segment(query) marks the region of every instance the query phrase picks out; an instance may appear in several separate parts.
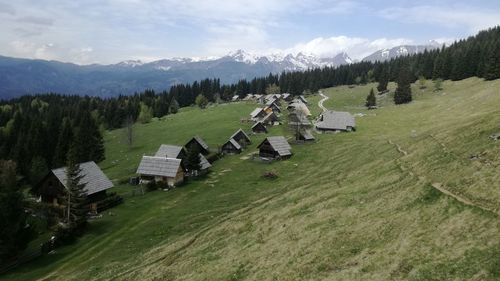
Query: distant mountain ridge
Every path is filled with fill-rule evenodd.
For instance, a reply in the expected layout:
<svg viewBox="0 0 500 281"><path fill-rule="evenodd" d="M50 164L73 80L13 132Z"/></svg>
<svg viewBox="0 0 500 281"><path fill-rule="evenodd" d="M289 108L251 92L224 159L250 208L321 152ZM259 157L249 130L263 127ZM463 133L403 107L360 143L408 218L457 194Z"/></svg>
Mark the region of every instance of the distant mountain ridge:
<svg viewBox="0 0 500 281"><path fill-rule="evenodd" d="M389 49L385 49L379 50L368 56L362 59L362 61L369 61L373 62L378 61L384 61L392 59L401 56L411 55L421 53L427 50L431 50L442 47L442 45L435 41L431 41L426 45L403 45L394 47Z"/></svg>
<svg viewBox="0 0 500 281"><path fill-rule="evenodd" d="M54 61L12 58L0 56L0 99L8 99L28 94L54 92L58 93L107 97L116 96L120 94L128 95L148 89L159 91L165 90L174 84L191 82L207 78L220 78L221 83L232 83L242 79L251 79L273 73L279 73L285 71L301 71L314 68L333 67L349 64L354 62L345 51L331 57L320 57L306 53L290 54L275 53L268 55L258 55L249 53L243 50L237 50L224 56L218 57L196 58L176 58L164 59L145 63L138 60L129 60L109 65L94 64L90 65L79 65ZM386 50L380 50L362 60L366 61L385 60L404 54L410 54L422 51L431 47L413 46L401 46Z"/></svg>

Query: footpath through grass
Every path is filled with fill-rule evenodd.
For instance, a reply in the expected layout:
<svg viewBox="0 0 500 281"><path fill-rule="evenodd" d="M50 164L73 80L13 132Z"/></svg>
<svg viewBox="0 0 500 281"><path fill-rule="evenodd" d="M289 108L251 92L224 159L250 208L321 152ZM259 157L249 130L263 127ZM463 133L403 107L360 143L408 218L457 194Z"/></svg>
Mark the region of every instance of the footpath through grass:
<svg viewBox="0 0 500 281"><path fill-rule="evenodd" d="M436 182L478 204L500 209L499 143L489 140L488 135L500 131L500 81L484 82L476 78L462 81L445 83L441 93L413 88L415 101L408 105L392 106L390 95L379 98L380 110L367 111L362 106L372 84L353 88L341 87L322 90L330 99L323 104L328 108L363 114L356 118L357 131L353 133L317 135L317 143L293 146L294 155L291 159L270 164L254 162L245 157L264 136L252 137L253 145L240 155L226 157L215 164L209 177L168 192L157 191L134 197L129 196L131 187L123 183L115 189L126 196L125 204L106 212L102 218L91 223L90 231L76 243L1 277L6 280L327 280L500 280L500 220L495 214L462 204L430 187ZM247 130L251 124L238 123L256 104L237 103L204 110L190 109L149 124L136 126L136 143L130 151L122 142L121 130L111 131L106 137L107 160L101 165L108 176L117 182L126 178L134 172L142 154L152 154L161 143L182 144L194 134L200 134L212 147L222 143L240 126ZM262 179L260 175L270 169L280 176L275 180ZM311 111L318 112L317 97L311 97ZM269 135L281 135L287 130L276 126ZM405 150L407 155L400 154L394 144Z"/></svg>

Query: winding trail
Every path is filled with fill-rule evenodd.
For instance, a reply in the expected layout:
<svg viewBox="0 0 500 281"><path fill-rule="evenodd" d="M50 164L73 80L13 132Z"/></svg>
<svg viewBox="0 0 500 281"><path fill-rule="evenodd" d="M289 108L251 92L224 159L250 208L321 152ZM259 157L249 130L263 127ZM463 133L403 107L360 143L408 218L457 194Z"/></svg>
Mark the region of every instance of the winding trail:
<svg viewBox="0 0 500 281"><path fill-rule="evenodd" d="M500 217L500 210L492 208L487 207L480 204L475 203L468 199L464 197L451 192L446 188L444 184L438 182L434 182L430 184L433 188L446 195L453 198L461 203L466 205L475 207L480 209L494 214ZM419 176L417 175L407 167L405 167L398 158L397 162L402 171L407 171L412 176L416 177L419 181L427 183L428 181L425 176ZM396 143L388 139L389 144L393 145L402 156L407 156L409 153Z"/></svg>
<svg viewBox="0 0 500 281"><path fill-rule="evenodd" d="M318 102L318 106L323 110L323 112L327 111L327 109L328 108L324 107L323 102L329 99L329 97L325 95L324 95L322 91L319 91L319 95L323 97L323 99L322 99Z"/></svg>

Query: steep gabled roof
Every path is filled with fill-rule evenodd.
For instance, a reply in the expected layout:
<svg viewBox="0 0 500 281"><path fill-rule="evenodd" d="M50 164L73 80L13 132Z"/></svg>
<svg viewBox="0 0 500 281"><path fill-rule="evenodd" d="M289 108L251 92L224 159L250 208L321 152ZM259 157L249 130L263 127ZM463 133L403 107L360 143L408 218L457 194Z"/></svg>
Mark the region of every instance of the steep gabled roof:
<svg viewBox="0 0 500 281"><path fill-rule="evenodd" d="M201 170L204 170L210 168L212 166L206 158L200 153L199 155L200 157L200 162Z"/></svg>
<svg viewBox="0 0 500 281"><path fill-rule="evenodd" d="M302 136L302 138L305 140L314 140L315 138L312 134L310 130L303 130L298 133Z"/></svg>
<svg viewBox="0 0 500 281"><path fill-rule="evenodd" d="M196 142L200 145L203 149L208 151L209 149L208 145L206 143L202 138L198 136L194 136L191 140L189 140L187 144L191 143L190 142L194 140Z"/></svg>
<svg viewBox="0 0 500 281"><path fill-rule="evenodd" d="M264 143L268 142L271 147L281 156L288 156L292 154L291 151L291 147L285 138L286 137L280 136L274 136L272 137L268 137L257 147L260 148Z"/></svg>
<svg viewBox="0 0 500 281"><path fill-rule="evenodd" d="M153 176L175 177L180 167L181 161L180 159L162 157L150 156L143 156L138 168L136 172L137 174Z"/></svg>
<svg viewBox="0 0 500 281"><path fill-rule="evenodd" d="M347 112L333 111L326 111L321 114L320 121L315 124L318 129L339 130L347 130L348 127L355 128L355 121L354 116Z"/></svg>
<svg viewBox="0 0 500 281"><path fill-rule="evenodd" d="M230 144L236 148L236 149L241 150L242 147L241 146L237 141L232 138L231 138L222 146L224 146L229 143Z"/></svg>
<svg viewBox="0 0 500 281"><path fill-rule="evenodd" d="M162 144L159 148L157 152L155 154L156 157L178 158L179 158L179 155L183 149L183 147L179 146L172 145Z"/></svg>
<svg viewBox="0 0 500 281"><path fill-rule="evenodd" d="M240 134L244 136L245 139L249 142L251 141L248 135L240 128L229 138L231 139L235 139L236 136Z"/></svg>
<svg viewBox="0 0 500 281"><path fill-rule="evenodd" d="M80 183L86 183L84 190L87 196L113 187L113 184L97 165L95 162L91 161L89 162L81 163L79 166L81 170L80 175L83 176L80 181ZM53 169L52 172L64 187L67 188L66 183L67 179L66 174L66 167L60 167L62 168Z"/></svg>
<svg viewBox="0 0 500 281"><path fill-rule="evenodd" d="M274 112L270 112L270 113L266 115L266 116L262 118L261 122L265 123L274 119L275 120L277 120L278 119L275 113Z"/></svg>
<svg viewBox="0 0 500 281"><path fill-rule="evenodd" d="M256 118L264 109L259 107L255 109L250 113L251 118Z"/></svg>
<svg viewBox="0 0 500 281"><path fill-rule="evenodd" d="M252 131L257 127L262 127L267 133L267 129L264 124L260 121L258 122L257 122L251 127Z"/></svg>

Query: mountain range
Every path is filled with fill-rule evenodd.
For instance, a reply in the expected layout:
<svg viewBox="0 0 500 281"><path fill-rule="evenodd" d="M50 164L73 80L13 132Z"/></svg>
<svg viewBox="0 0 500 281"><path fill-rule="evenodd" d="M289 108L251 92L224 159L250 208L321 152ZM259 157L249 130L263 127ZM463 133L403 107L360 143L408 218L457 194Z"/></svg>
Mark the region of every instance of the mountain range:
<svg viewBox="0 0 500 281"><path fill-rule="evenodd" d="M324 58L305 53L290 54L255 55L242 50L238 50L221 57L195 58L178 58L164 59L146 63L136 60L131 60L109 65L94 64L90 65L80 65L55 61L13 58L0 56L0 99L8 99L27 94L54 92L59 93L108 97L124 94L130 94L148 89L159 91L167 89L172 85L180 83L187 83L206 78L220 78L221 83L231 83L243 79L251 79L271 73L279 73L283 71L296 71L328 66L334 67L355 62L344 51L332 57ZM439 47L433 44L424 46L400 46L390 49L380 50L363 59L363 61L387 60L401 55L412 54Z"/></svg>

